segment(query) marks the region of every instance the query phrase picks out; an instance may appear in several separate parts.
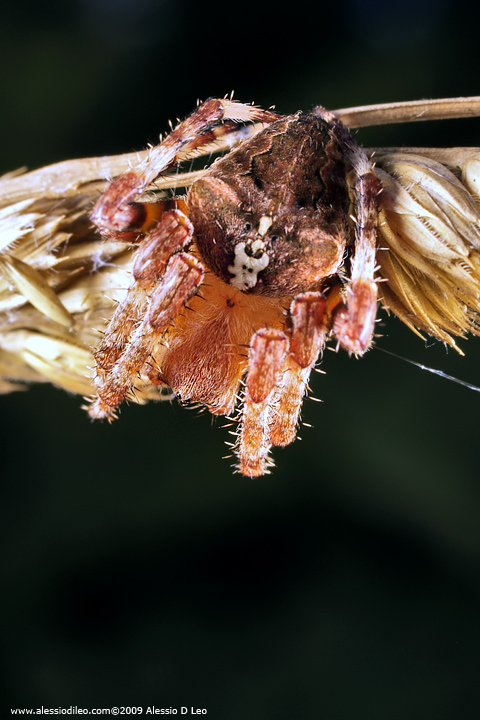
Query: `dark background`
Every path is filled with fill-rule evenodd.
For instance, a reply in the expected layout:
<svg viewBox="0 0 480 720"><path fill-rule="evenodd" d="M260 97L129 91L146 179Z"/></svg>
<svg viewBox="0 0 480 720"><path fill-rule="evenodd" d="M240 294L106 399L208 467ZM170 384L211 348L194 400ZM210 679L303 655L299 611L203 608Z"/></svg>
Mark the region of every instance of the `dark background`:
<svg viewBox="0 0 480 720"><path fill-rule="evenodd" d="M232 474L224 443L229 435L209 418L168 404L125 408L114 425L91 424L80 408L82 400L48 386L1 397L2 618L1 635L5 707L107 707L124 705L207 708L209 718L267 720L302 718L390 720L473 717L479 701L480 619L480 475L478 469L480 395L373 349L361 362L328 352L312 387L324 404L305 402L302 441L275 453L277 465L272 475L254 481ZM265 4L138 0L15 2L1 10L1 171L38 166L68 158L124 152L142 148L167 129L167 119L188 114L198 99L234 92L237 99L288 112L320 103L330 108L396 100L478 94L478 18L456 1L359 2ZM434 341L423 342L383 312L380 346L480 385L480 340L461 341L465 359ZM480 145L480 121L466 120L372 129L357 134L364 144Z"/></svg>

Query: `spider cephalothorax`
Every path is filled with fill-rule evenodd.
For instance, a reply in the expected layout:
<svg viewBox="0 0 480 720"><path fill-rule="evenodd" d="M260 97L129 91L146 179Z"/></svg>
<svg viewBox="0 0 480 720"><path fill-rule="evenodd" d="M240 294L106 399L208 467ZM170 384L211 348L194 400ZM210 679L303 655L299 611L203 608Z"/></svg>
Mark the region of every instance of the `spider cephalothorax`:
<svg viewBox="0 0 480 720"><path fill-rule="evenodd" d="M339 120L322 108L286 117L226 100L208 100L186 119L134 169L117 178L96 204L91 218L104 235L128 236L133 233L142 237L133 268L133 283L115 313L96 352L96 393L89 410L92 416L112 418L118 405L132 392L139 374L156 384L169 386L180 401L204 405L214 414L231 414L240 405L239 434L235 446L241 472L254 477L266 471L270 446L288 444L294 439L300 410L310 372L330 334L348 351L362 355L371 343L376 312L375 251L379 185L370 162ZM155 204L139 202L138 198L160 174L175 162L180 152L191 151L222 135L235 132L244 121L261 121L266 127L215 162L189 189L185 198ZM350 218L347 173L353 176L354 219Z"/></svg>

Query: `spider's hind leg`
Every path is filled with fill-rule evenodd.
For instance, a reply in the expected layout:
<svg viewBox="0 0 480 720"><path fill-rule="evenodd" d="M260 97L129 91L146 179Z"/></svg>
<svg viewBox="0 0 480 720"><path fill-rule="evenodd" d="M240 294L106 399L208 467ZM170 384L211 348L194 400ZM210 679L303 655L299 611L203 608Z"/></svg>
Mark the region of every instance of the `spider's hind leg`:
<svg viewBox="0 0 480 720"><path fill-rule="evenodd" d="M357 144L344 124L330 112L321 107L317 107L314 112L328 122L334 129L337 138L353 171L356 202L355 231L355 249L351 267L351 277L343 295L332 314L332 333L344 349L356 355L361 355L371 346L377 309L377 285L374 277L376 266L376 249L379 203L381 188L380 182L375 173L374 167L361 147Z"/></svg>

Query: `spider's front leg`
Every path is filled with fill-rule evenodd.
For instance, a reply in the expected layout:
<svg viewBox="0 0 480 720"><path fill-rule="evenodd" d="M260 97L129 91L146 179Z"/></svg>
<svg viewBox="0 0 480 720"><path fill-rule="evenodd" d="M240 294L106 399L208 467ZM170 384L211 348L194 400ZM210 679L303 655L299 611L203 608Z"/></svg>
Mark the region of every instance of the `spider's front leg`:
<svg viewBox="0 0 480 720"><path fill-rule="evenodd" d="M134 281L130 287L124 300L118 306L100 343L95 352L96 368L95 388L97 395L88 409L93 418L112 418L117 407L132 390L138 375L150 358L165 331L201 284L204 273L201 263L192 256L183 251L191 241L193 230L191 223L180 210L165 212L159 223L144 241L137 252L133 268Z"/></svg>
<svg viewBox="0 0 480 720"><path fill-rule="evenodd" d="M304 397L307 391L310 374L324 348L326 336L325 322L327 301L323 294L316 292L308 292L297 296L291 304L289 315L291 326L289 333L290 337L290 350L285 361L275 395L270 418L269 436L271 444L275 446L286 446L295 440L300 411Z"/></svg>
<svg viewBox="0 0 480 720"><path fill-rule="evenodd" d="M325 336L326 299L320 292L307 292L297 296L291 305L289 315L290 327L287 332L266 328L256 332L252 339L246 380L245 397L237 451L240 461L239 469L245 475L252 477L262 475L268 464L268 452L272 445L287 445L295 439L299 415L311 371L324 346Z"/></svg>
<svg viewBox="0 0 480 720"><path fill-rule="evenodd" d="M251 477L255 477L264 474L271 443L269 437L270 417L274 395L280 379L280 372L285 359L289 343L287 335L282 331L269 328L265 328L256 332L251 341L245 391L245 395L239 437L236 449L240 461L239 469L242 474Z"/></svg>
<svg viewBox="0 0 480 720"><path fill-rule="evenodd" d="M278 118L277 114L259 108L228 100L210 99L202 104L184 120L158 145L152 148L145 159L129 171L124 173L115 179L96 204L91 215L92 220L104 236L118 235L144 224L147 219L143 216L146 204L131 202L142 194L165 170L197 148L230 133L237 131L240 123L247 122L272 122Z"/></svg>

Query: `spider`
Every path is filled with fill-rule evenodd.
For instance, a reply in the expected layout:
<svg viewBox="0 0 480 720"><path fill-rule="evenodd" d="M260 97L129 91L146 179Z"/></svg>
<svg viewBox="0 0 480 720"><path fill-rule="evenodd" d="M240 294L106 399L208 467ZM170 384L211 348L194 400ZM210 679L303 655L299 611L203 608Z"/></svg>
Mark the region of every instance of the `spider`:
<svg viewBox="0 0 480 720"><path fill-rule="evenodd" d="M269 471L271 446L285 446L295 439L301 405L308 388L309 375L330 336L351 354L362 355L371 347L377 306L375 254L380 185L370 161L340 120L322 107L286 116L228 100L210 99L200 105L136 166L114 180L96 204L90 217L104 237L139 238L133 270L133 282L118 306L95 353L96 368L95 391L89 409L91 417L113 419L121 402L133 393L138 375L161 387L169 387L182 403L204 406L214 415L238 415L238 432L234 447L240 473L253 478ZM262 129L216 160L183 196L154 202L142 201L142 196L159 175L176 163L180 152L191 151L230 133L237 133L245 123L262 123Z"/></svg>

